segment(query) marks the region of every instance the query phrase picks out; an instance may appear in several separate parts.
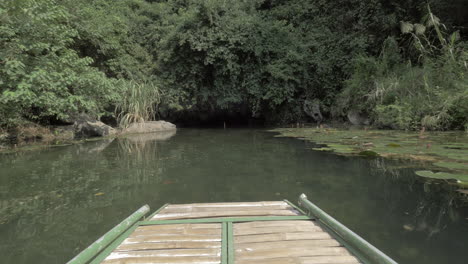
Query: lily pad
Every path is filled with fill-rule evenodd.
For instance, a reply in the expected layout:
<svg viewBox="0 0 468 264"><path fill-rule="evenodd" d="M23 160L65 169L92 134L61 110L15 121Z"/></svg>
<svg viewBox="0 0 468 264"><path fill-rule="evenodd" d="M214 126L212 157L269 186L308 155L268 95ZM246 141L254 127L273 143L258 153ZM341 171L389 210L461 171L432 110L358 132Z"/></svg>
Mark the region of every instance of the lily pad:
<svg viewBox="0 0 468 264"><path fill-rule="evenodd" d="M333 151L333 149L328 147L322 147L320 148L312 148L313 150L322 151Z"/></svg>
<svg viewBox="0 0 468 264"><path fill-rule="evenodd" d="M449 168L447 169L464 170L468 170L468 164L453 162L438 162L433 164L440 167Z"/></svg>
<svg viewBox="0 0 468 264"><path fill-rule="evenodd" d="M365 150L367 151L363 151L359 152L359 155L364 156L371 157L375 157L379 156L378 153L377 153L373 151Z"/></svg>
<svg viewBox="0 0 468 264"><path fill-rule="evenodd" d="M431 171L416 171L416 174L419 176L428 178L439 179L456 180L459 182L468 182L468 175L464 174L453 174L445 172L439 172L435 173Z"/></svg>
<svg viewBox="0 0 468 264"><path fill-rule="evenodd" d="M354 151L350 146L344 145L332 144L328 144L328 148L329 146L335 152L339 153L348 154L355 153L355 149Z"/></svg>
<svg viewBox="0 0 468 264"><path fill-rule="evenodd" d="M396 158L403 158L431 163L442 163L437 165L449 169L455 174L468 174L468 134L461 132L425 132L426 138L422 140L419 136L419 132L372 130L323 130L311 128L302 128L298 129L275 129L274 131L280 133L282 137L304 138L305 140L324 145L323 147L316 150L325 151L333 150L335 153L345 155L352 154L368 156L365 153L360 154L364 150L370 150L383 157ZM372 156L374 153L368 153ZM373 142L372 146L369 142Z"/></svg>

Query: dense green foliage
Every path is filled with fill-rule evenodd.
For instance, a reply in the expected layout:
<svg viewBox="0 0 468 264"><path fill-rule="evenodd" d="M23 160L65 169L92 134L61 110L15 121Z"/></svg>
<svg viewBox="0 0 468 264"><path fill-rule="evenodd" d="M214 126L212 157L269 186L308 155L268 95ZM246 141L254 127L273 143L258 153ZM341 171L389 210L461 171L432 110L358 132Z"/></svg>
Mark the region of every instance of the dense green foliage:
<svg viewBox="0 0 468 264"><path fill-rule="evenodd" d="M56 120L66 121L73 115L83 111L99 117L113 111L113 105L122 100L123 85L115 78L145 78L151 74L147 67L150 63L149 56L142 47L132 41L132 26L136 26L133 20L136 16L130 8L133 1L121 1L116 5L110 1L63 1L59 2L52 0L0 1L0 56L1 60L0 67L1 76L0 83L0 125L7 126L17 125L26 120L39 121L45 123Z"/></svg>
<svg viewBox="0 0 468 264"><path fill-rule="evenodd" d="M400 54L400 47L394 38L390 38L385 41L381 55L377 57L365 56L355 59L355 69L351 78L347 81L338 104L341 110L350 108L370 115L378 126L402 129L417 129L422 126L431 129L461 129L468 124L468 59L467 44L459 41L460 37L458 32L448 34L443 31L444 25L440 24L439 19L428 10L428 15L424 24L401 22L401 32L408 37L403 39L408 47L404 47L414 60L403 58Z"/></svg>
<svg viewBox="0 0 468 264"><path fill-rule="evenodd" d="M463 41L468 25L468 12L464 1L430 1L432 12L440 16L431 27L426 0L400 1L364 0L254 0L232 1L210 0L118 0L20 0L0 2L0 126L15 126L26 120L45 124L58 121L69 121L78 112L86 112L94 116L117 115L128 121L151 119L158 115L168 118L236 113L245 117L261 118L273 123L284 123L308 120L303 109L305 101L319 101L325 117L344 118L348 110L356 110L370 116L376 125L385 127L417 129L421 126L437 129L462 128L467 122L467 44Z"/></svg>
<svg viewBox="0 0 468 264"><path fill-rule="evenodd" d="M109 101L114 100L115 93L110 92L112 88L112 81L96 68L91 66L93 60L88 57L80 57L78 53L70 47L78 33L68 22L70 15L64 7L58 5L53 1L48 0L44 1L2 1L0 8L1 25L0 30L0 54L1 62L0 66L1 78L0 117L3 124L16 124L23 118L35 120L45 117L54 117L58 119L66 119L69 112L86 111L100 113Z"/></svg>

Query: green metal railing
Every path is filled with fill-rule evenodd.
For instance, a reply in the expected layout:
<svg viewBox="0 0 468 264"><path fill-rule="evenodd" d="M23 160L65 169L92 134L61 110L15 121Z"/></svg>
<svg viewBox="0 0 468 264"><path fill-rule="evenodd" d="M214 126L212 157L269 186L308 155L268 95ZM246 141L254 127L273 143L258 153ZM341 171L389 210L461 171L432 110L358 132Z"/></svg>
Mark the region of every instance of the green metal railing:
<svg viewBox="0 0 468 264"><path fill-rule="evenodd" d="M365 240L342 224L332 217L308 200L306 195L302 194L299 198L299 205L303 206L312 216L316 218L334 232L352 247L359 251L360 255L365 257L370 263L381 264L398 264L385 254Z"/></svg>
<svg viewBox="0 0 468 264"><path fill-rule="evenodd" d="M83 264L87 263L103 250L122 234L130 228L135 225L135 223L145 216L149 212L150 208L147 204L136 211L131 215L101 237L71 260L66 264Z"/></svg>

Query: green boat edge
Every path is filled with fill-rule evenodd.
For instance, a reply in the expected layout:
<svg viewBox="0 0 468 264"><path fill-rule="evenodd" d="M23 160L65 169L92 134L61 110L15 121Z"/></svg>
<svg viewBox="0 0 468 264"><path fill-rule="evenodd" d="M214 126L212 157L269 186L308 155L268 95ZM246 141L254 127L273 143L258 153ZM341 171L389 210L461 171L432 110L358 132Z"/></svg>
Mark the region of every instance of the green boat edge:
<svg viewBox="0 0 468 264"><path fill-rule="evenodd" d="M318 224L344 246L364 264L396 264L397 262L329 215L307 199L307 195L303 194L299 198L298 204L304 208L301 208L287 200L283 200L304 215L294 216L274 216L252 217L229 217L173 220L148 220L170 204L166 204L145 218L150 210L149 206L145 205L136 211L89 246L72 259L66 264L96 264L100 263L129 236L138 226L152 225L194 223L222 223L221 264L234 264L234 248L227 245L233 245L233 223L257 221L307 220L316 220Z"/></svg>

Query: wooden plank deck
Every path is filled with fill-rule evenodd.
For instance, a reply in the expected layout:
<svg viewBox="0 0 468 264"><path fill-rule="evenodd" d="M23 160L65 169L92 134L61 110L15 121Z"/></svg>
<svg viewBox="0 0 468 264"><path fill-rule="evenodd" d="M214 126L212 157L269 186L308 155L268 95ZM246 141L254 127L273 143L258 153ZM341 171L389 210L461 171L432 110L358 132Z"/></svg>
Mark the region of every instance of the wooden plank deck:
<svg viewBox="0 0 468 264"><path fill-rule="evenodd" d="M273 202L226 203L192 204L168 205L151 218L149 221L193 219L198 219L197 223L184 223L152 224L139 226L100 263L109 264L113 263L126 264L136 263L155 264L235 264L249 264L254 263L277 264L322 264L326 263L341 264L355 264L360 263L358 259L313 220L294 220L256 221L232 221L228 219L244 217L263 217L280 216L285 217L302 215L295 208L283 201ZM216 223L199 223L199 219L208 219L211 218L223 218L222 222Z"/></svg>

